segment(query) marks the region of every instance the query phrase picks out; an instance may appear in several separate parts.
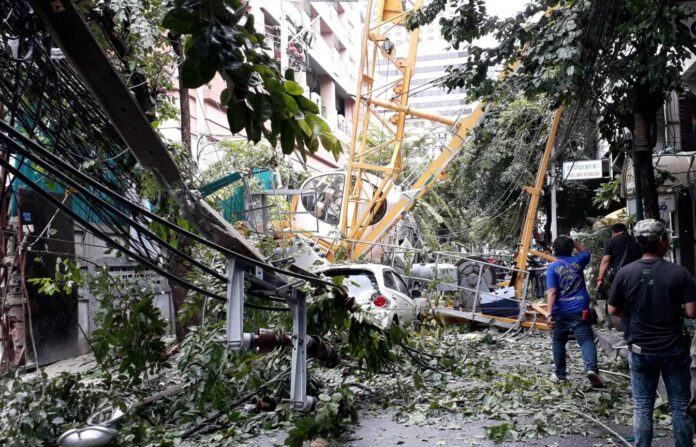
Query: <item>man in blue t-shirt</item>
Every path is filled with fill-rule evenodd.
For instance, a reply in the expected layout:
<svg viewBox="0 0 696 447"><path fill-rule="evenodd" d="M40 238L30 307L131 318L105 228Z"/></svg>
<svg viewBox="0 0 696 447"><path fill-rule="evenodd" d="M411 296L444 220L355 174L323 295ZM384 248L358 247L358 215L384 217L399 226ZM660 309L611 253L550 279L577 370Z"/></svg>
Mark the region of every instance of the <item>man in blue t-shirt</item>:
<svg viewBox="0 0 696 447"><path fill-rule="evenodd" d="M604 383L598 372L597 355L592 328L588 320L590 301L583 274L584 268L589 264L590 254L584 245L567 236L561 235L553 242L552 247L557 260L549 265L547 269L547 296L548 312L547 322L552 331L552 348L555 367L554 380L559 381L566 381L566 346L569 335L572 331L581 349L585 368L585 373L593 387L603 387ZM578 252L574 257L572 254L574 247Z"/></svg>

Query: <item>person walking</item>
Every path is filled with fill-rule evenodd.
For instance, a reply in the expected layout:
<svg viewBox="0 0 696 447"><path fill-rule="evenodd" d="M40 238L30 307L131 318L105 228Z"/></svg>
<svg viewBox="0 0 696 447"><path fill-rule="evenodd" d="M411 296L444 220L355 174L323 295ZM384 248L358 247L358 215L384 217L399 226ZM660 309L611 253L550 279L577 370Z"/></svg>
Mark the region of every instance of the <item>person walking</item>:
<svg viewBox="0 0 696 447"><path fill-rule="evenodd" d="M599 268L597 280L597 289L606 291L610 290L612 282L620 268L638 259L642 256L642 251L635 241L633 237L628 234L628 230L625 224L618 223L611 226L612 237L604 243L603 256ZM629 332L628 320L622 317L621 322L622 326L624 343L628 340ZM620 347L626 347L622 345Z"/></svg>
<svg viewBox="0 0 696 447"><path fill-rule="evenodd" d="M693 446L693 423L686 410L690 400L690 369L689 340L683 321L685 314L690 318L696 318L696 284L692 276L685 268L663 259L670 246L669 231L662 222L652 219L646 219L637 223L634 229L634 237L644 253L642 258L621 268L617 273L610 291L608 309L610 314L628 319L630 329L628 342L631 385L634 403L634 434L637 447L651 446L653 434L653 411L657 386L661 374L668 396L675 442L678 447Z"/></svg>
<svg viewBox="0 0 696 447"><path fill-rule="evenodd" d="M555 370L554 377L556 381L567 381L566 360L566 346L570 333L573 332L582 353L585 374L593 387L603 387L604 383L598 371L596 347L594 343L594 336L589 319L589 312L590 302L583 272L590 260L590 253L582 243L575 241L568 236L562 235L554 240L552 247L557 260L549 265L547 269L547 308L549 312L547 319L547 323L552 330L552 348ZM574 257L572 254L574 248L578 252Z"/></svg>

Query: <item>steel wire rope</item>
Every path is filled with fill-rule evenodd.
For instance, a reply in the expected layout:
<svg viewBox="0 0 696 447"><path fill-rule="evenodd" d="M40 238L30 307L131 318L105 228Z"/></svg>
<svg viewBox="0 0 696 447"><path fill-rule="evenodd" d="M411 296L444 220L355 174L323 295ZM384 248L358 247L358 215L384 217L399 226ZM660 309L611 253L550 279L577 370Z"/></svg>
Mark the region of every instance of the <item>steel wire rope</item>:
<svg viewBox="0 0 696 447"><path fill-rule="evenodd" d="M54 138L54 146L57 145L60 140L60 132L56 138ZM30 78L30 76L26 76L25 79L24 85L25 85L29 82ZM40 123L39 119L35 119L33 125ZM40 89L45 91L45 88ZM59 111L62 111L62 108L60 108ZM62 123L62 120L60 120L59 123ZM31 106L28 103L27 106ZM35 118L38 118L38 116L35 116ZM58 103L61 104L60 100ZM24 127L28 127L30 126L26 126ZM47 131L50 129L46 129ZM116 155L120 155L120 153ZM93 158L93 156L91 153L90 156L91 154ZM16 116L16 114L13 115ZM60 112L59 115L60 117Z"/></svg>
<svg viewBox="0 0 696 447"><path fill-rule="evenodd" d="M170 229L229 256L273 272L305 280L311 283L334 286L333 283L299 273L289 271L275 267L258 260L242 255L188 231L145 209L138 205L131 202L109 188L92 179L61 160L56 156L43 148L33 141L25 139L3 120L0 120L0 128L29 144L36 151L59 166L97 189L130 208L136 212L154 220ZM17 148L28 156L30 155L41 164L41 160L29 150L17 145ZM8 139L10 138L0 132L0 138Z"/></svg>
<svg viewBox="0 0 696 447"><path fill-rule="evenodd" d="M249 263L260 266L267 270L275 271L284 275L292 276L312 282L313 284L332 285L331 283L315 278L286 271L281 269L277 269L262 262L249 258L245 258ZM239 254L215 245L211 246L211 243L201 238L199 242L203 243L222 252L226 252L228 256L235 256L241 259ZM96 132L95 136L99 137L103 140L104 135L110 134L113 135L113 130L108 125L104 125L108 132ZM90 111L95 113L96 117L101 118L100 122L107 124L103 118L103 115L97 107ZM76 77L68 65L67 68L68 72L65 78L71 80L76 80ZM86 134L90 134L94 126L84 128ZM196 235L189 233L188 236L195 239ZM84 95L81 99L90 98L90 95ZM60 134L58 138L54 139L54 143L59 142ZM112 147L112 144L104 144L104 147ZM30 77L28 75L25 81L29 82ZM114 179L110 179L108 183L112 183ZM79 120L75 120L76 123L82 122ZM78 101L79 106L83 104ZM119 176L116 178L123 178L123 176ZM118 194L115 196L121 198ZM40 126L43 123L39 122ZM129 180L132 177L128 176ZM127 184L123 186L129 186ZM84 89L82 89L84 94ZM169 222L165 222L165 224Z"/></svg>
<svg viewBox="0 0 696 447"><path fill-rule="evenodd" d="M486 216L484 220L479 223L474 222L468 227L464 229L457 231L453 232L445 233L445 236L453 236L462 235L481 228L486 225L489 221L497 218L508 212L510 208L514 206L523 199L525 195L523 190L521 191L517 199L505 209L501 207L498 212L498 213L490 216Z"/></svg>
<svg viewBox="0 0 696 447"><path fill-rule="evenodd" d="M488 206L487 210L482 210L483 214L493 214L496 218L505 212L498 212L504 207L509 208L515 204L524 193L520 191L520 195L516 201L506 206L505 203L512 194L515 189L521 188L524 182L519 182L517 185L515 182L511 182L508 188L498 198L494 203ZM520 173L525 170L531 159L532 159L536 151L530 150L527 155L526 162L520 165ZM544 122L542 122L539 128L537 128L534 140L537 140ZM500 134L496 134L496 139L500 139ZM464 233L471 230L463 230L459 233ZM508 128L512 126L512 123L508 124ZM517 178L521 180L521 176L516 176ZM547 126L548 122L546 122Z"/></svg>
<svg viewBox="0 0 696 447"><path fill-rule="evenodd" d="M500 216L505 213L505 211L515 205L525 192L521 192L517 199L512 203L506 206L505 203L512 194L514 190L520 188L524 182L519 182L517 185L515 182L511 182L508 188L498 198L493 204L489 205L488 209L483 211L483 214L494 214L487 219L493 219ZM521 174L534 156L536 152L533 150L529 150L526 155L526 162L520 165L519 172ZM548 117L545 121L544 119L537 128L533 140L538 140L538 137L544 127L548 127L550 124ZM470 226L468 229L464 229L458 232L449 232L444 234L445 237L456 235L464 234L476 229ZM496 134L496 139L501 138L500 134ZM486 225L484 221L481 221L480 226ZM508 128L512 127L512 123L509 123L507 127ZM522 179L519 175L515 178Z"/></svg>
<svg viewBox="0 0 696 447"><path fill-rule="evenodd" d="M39 121L37 122L35 121L36 125L37 125L42 128L42 131L46 134L50 136L51 134L50 129L44 126L43 122ZM35 124L27 122L24 118L25 117L20 116L19 119L24 122L23 126L22 127L26 129L31 127ZM60 135L59 135L52 138L54 141L54 146L58 144L57 143L60 137ZM27 108L31 105L27 104ZM85 157L85 158L89 157L91 154Z"/></svg>
<svg viewBox="0 0 696 447"><path fill-rule="evenodd" d="M59 141L60 135L56 136L58 137L53 138L54 140L54 145ZM121 228L120 231L123 234L127 233ZM94 156L93 154L89 154L90 158L93 158ZM36 119L35 118L34 123L36 123L39 121ZM46 128L47 133L51 130L47 128L47 130ZM116 154L116 156L118 156L123 152ZM26 122L25 127L28 127L28 123L27 124ZM87 158L85 157L79 156L81 157L79 158ZM143 245L144 246L146 244L141 243L141 245ZM112 224L112 229L115 228ZM59 109L59 111L62 111L62 109ZM27 106L30 106L28 103ZM78 155L80 154L76 154L74 155ZM26 78L29 79L29 77Z"/></svg>
<svg viewBox="0 0 696 447"><path fill-rule="evenodd" d="M618 15L614 13L612 22L605 20L590 20L590 25L585 30L582 42L583 51L580 58L579 65L583 67L585 73L590 73L581 87L572 107L574 119L565 119L565 130L561 130L560 134L559 155L563 153L564 144L571 136L571 130L577 127L578 122L588 123L588 116L594 106L588 106L590 99L599 99L598 95L605 89L595 85L598 83L607 85L598 76L595 70L599 54L598 49L605 40L610 39L618 21ZM603 17L612 16L611 11L616 9L619 2L593 2L590 17L602 16ZM585 117L581 120L577 120L577 116L583 109ZM588 45L590 38L596 41L595 45ZM598 3L601 4L602 9L598 9ZM597 90L597 94L592 93Z"/></svg>

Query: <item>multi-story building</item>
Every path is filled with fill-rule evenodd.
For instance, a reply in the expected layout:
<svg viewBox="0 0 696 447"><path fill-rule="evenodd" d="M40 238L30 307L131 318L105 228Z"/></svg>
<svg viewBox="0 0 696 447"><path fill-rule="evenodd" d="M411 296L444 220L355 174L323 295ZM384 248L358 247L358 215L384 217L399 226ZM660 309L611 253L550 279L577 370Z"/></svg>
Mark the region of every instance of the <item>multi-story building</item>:
<svg viewBox="0 0 696 447"><path fill-rule="evenodd" d="M306 95L318 104L322 115L339 139L347 141L351 131L355 89L357 84L358 59L360 32L360 2L324 2L284 0L248 0L249 12L255 16L255 28L265 34L267 43L283 71L288 67L295 68L295 80L306 87ZM191 148L202 169L220 158L216 143L223 139L242 139L243 135L233 136L229 130L226 113L219 103L220 94L225 87L224 81L218 75L209 85L189 91L192 137ZM309 156L307 164L311 167L324 170L338 167L329 152L321 150L316 155ZM161 129L169 138L180 139L177 123L167 123Z"/></svg>
<svg viewBox="0 0 696 447"><path fill-rule="evenodd" d="M468 56L466 49L455 50L441 37L439 25L436 21L421 28L419 45L417 51L415 72L410 84L409 106L416 109L455 119L459 117L468 115L473 109L473 105L467 100L465 90L459 88L451 91L439 84L445 74L447 66L463 64ZM404 28L395 28L393 36L397 57L406 57L408 53L409 35ZM380 64L379 74L385 81L397 75L396 69L384 59ZM437 126L433 123L419 118L408 118L409 125L418 128Z"/></svg>

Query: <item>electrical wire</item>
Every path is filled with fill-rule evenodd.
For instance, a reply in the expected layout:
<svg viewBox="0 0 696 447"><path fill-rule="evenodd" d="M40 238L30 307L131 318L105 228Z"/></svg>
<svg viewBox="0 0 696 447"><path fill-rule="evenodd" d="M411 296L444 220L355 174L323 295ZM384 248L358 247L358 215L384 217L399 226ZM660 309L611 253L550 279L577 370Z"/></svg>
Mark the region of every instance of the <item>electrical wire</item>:
<svg viewBox="0 0 696 447"><path fill-rule="evenodd" d="M92 224L81 217L70 208L54 197L22 173L14 168L8 161L0 158L0 165L13 175L17 176L20 180L28 185L53 206L59 208L66 214L85 227L91 232L120 251L135 259L139 262L168 279L177 283L188 289L208 297L221 301L226 302L227 298L208 291L179 278L135 252L134 252L119 242L107 236ZM244 303L249 307L265 310L282 311L289 311L289 308L277 308L257 305L249 303Z"/></svg>
<svg viewBox="0 0 696 447"><path fill-rule="evenodd" d="M7 135L0 133L0 138L14 146L17 151L46 169L67 177L61 170L66 171L93 187L129 208L134 212L145 216L157 222L182 235L221 252L227 256L240 260L268 271L302 279L316 285L333 287L333 283L302 274L281 269L230 250L192 233L147 210L140 205L133 203L119 194L76 169L36 143L26 138L3 120L0 120L0 129L12 135L41 155L40 157L15 142ZM60 169L53 168L48 161L55 163Z"/></svg>

